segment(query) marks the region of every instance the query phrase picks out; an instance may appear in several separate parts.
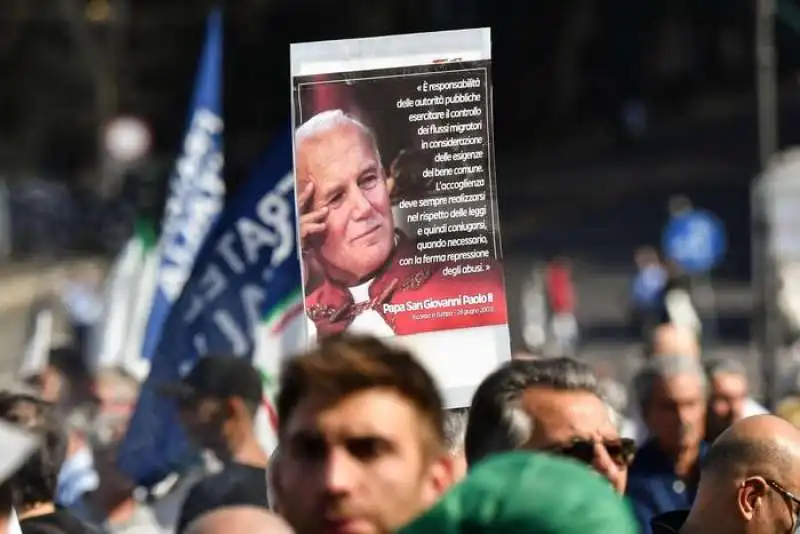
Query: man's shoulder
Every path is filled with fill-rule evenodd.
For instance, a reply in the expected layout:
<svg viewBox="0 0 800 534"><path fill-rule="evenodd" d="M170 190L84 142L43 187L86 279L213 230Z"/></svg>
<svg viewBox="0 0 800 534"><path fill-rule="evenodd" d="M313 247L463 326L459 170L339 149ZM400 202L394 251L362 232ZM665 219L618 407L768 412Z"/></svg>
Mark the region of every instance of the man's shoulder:
<svg viewBox="0 0 800 534"><path fill-rule="evenodd" d="M629 470L629 485L638 483L636 481L649 479L655 477L662 477L666 476L671 479L674 475L670 461L657 445L653 439L650 439L638 450L635 458ZM699 446L698 462L702 462L707 454L710 445L704 441Z"/></svg>
<svg viewBox="0 0 800 534"><path fill-rule="evenodd" d="M42 534L102 534L102 530L99 526L81 519L68 511L59 509L56 512L18 521L22 531L27 533Z"/></svg>
<svg viewBox="0 0 800 534"><path fill-rule="evenodd" d="M236 482L237 477L235 476L238 471L235 464L225 466L225 467L215 473L210 473L205 476L196 482L189 491L187 498L196 495L201 495L207 493L218 494L233 483Z"/></svg>
<svg viewBox="0 0 800 534"><path fill-rule="evenodd" d="M190 490L189 495L210 493L213 495L218 495L230 487L248 483L251 478L261 471L266 475L266 470L259 468L232 463L225 466L224 468L217 472L209 474L200 479Z"/></svg>
<svg viewBox="0 0 800 534"><path fill-rule="evenodd" d="M651 526L653 534L678 534L681 528L685 522L689 514L688 510L677 510L662 514L653 518L651 522Z"/></svg>
<svg viewBox="0 0 800 534"><path fill-rule="evenodd" d="M629 471L629 478L646 477L652 475L659 465L663 463L664 459L663 455L653 439L647 439L638 450Z"/></svg>

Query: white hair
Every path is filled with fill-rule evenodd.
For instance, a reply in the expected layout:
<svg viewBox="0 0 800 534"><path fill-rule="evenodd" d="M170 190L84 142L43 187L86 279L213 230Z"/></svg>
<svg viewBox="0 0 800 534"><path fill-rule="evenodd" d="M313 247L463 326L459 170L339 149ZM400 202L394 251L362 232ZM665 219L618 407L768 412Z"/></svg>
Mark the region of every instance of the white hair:
<svg viewBox="0 0 800 534"><path fill-rule="evenodd" d="M334 109L321 112L311 117L295 130L295 142L296 146L311 138L317 137L337 128L347 126L354 126L360 130L370 141L380 162L380 153L377 141L373 131L361 121L339 109Z"/></svg>
<svg viewBox="0 0 800 534"><path fill-rule="evenodd" d="M444 423L445 441L449 454L457 454L463 451L469 412L469 408L458 408L445 411Z"/></svg>
<svg viewBox="0 0 800 534"><path fill-rule="evenodd" d="M646 413L656 382L680 375L695 375L700 382L704 397L708 394L708 383L705 371L700 363L694 358L687 356L657 356L650 360L638 373L634 379L633 387L642 413Z"/></svg>

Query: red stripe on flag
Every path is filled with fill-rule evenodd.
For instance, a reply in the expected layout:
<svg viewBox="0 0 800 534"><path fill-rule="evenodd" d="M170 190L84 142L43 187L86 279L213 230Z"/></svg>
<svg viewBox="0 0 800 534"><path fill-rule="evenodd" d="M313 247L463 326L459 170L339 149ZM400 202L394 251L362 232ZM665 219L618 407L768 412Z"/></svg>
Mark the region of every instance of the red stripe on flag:
<svg viewBox="0 0 800 534"><path fill-rule="evenodd" d="M276 411L274 407L270 401L266 398L263 398L262 404L267 413L273 431L277 432L278 428L278 416Z"/></svg>
<svg viewBox="0 0 800 534"><path fill-rule="evenodd" d="M286 312L278 323L272 328L270 334L275 335L280 334L287 326L289 322L303 312L304 306L302 302L297 304L291 308Z"/></svg>

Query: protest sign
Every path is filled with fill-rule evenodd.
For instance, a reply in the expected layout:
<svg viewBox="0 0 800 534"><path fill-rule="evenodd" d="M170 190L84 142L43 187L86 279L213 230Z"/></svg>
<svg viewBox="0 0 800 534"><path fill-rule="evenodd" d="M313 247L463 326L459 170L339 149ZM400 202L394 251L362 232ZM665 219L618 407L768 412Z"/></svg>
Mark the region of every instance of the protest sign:
<svg viewBox="0 0 800 534"><path fill-rule="evenodd" d="M156 392L158 385L177 381L193 367L200 357L211 354L253 358L262 375L267 396L263 410L273 426L262 437L268 450L274 443L275 419L269 396L274 394L275 378L282 357L299 349L302 338L292 343L288 336L297 331L292 318L299 318L300 266L297 258L291 165L291 136L287 130L277 141L270 153L222 214L199 254L192 274L166 322L147 380L144 385L128 432L118 457L122 470L143 486L152 486L171 473L182 468L194 457L181 429L174 401L160 397Z"/></svg>
<svg viewBox="0 0 800 534"><path fill-rule="evenodd" d="M291 45L296 186L302 256L304 300L309 339L343 332L366 333L392 339L415 351L440 383L449 406L466 405L480 380L510 355L494 167L490 67L490 30L481 29Z"/></svg>

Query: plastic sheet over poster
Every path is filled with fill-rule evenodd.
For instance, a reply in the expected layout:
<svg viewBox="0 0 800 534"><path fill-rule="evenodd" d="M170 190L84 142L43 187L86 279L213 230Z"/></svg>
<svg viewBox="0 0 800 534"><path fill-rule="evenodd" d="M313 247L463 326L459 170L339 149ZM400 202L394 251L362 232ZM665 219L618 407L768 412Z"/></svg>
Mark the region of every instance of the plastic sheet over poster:
<svg viewBox="0 0 800 534"><path fill-rule="evenodd" d="M305 307L309 339L345 332L373 334L412 349L437 379L449 406L466 406L480 381L510 355L494 164L491 77L491 42L489 29L479 29L291 45L295 177Z"/></svg>

